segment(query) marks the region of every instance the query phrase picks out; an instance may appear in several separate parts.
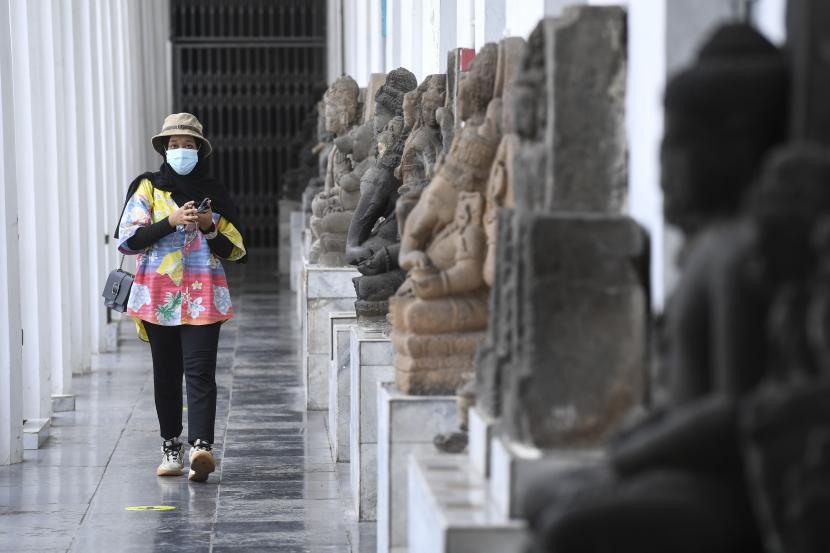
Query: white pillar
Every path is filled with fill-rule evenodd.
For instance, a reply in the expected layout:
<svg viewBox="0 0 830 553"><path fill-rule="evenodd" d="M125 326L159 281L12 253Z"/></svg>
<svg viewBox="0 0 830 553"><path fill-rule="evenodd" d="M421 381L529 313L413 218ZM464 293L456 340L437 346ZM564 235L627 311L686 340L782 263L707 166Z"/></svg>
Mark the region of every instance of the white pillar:
<svg viewBox="0 0 830 553"><path fill-rule="evenodd" d="M417 76L422 75L423 50L422 48L423 32L419 23L423 21L423 2L408 2L404 1L401 5L401 18L402 22L401 29L401 66L406 68L412 72Z"/></svg>
<svg viewBox="0 0 830 553"><path fill-rule="evenodd" d="M476 48L475 39L475 31L476 25L475 0L456 0L456 33L457 43L455 47L472 48Z"/></svg>
<svg viewBox="0 0 830 553"><path fill-rule="evenodd" d="M546 15L546 4L545 0L527 0L520 3L514 2L505 2L505 31L508 36L515 36L527 39L540 20ZM568 4L576 4L581 2L569 1Z"/></svg>
<svg viewBox="0 0 830 553"><path fill-rule="evenodd" d="M438 73L442 65L442 57L445 64L446 52L441 53L441 0L423 0L421 27L422 46L421 53L421 62L420 73L415 73L420 83L427 75Z"/></svg>
<svg viewBox="0 0 830 553"><path fill-rule="evenodd" d="M344 61L344 54L343 50L345 45L343 34L343 0L327 0L327 72L328 82L332 83L341 75L345 72Z"/></svg>
<svg viewBox="0 0 830 553"><path fill-rule="evenodd" d="M448 52L457 47L457 0L441 0L440 31L440 40L439 55L441 56L440 63L439 72L446 73L447 69L447 58Z"/></svg>
<svg viewBox="0 0 830 553"><path fill-rule="evenodd" d="M0 157L0 466L21 462L23 457L22 362L22 328L20 304L18 230L18 214L15 164L16 155L15 142L15 114L12 84L13 76L10 28L10 0L1 0L0 5L0 149L2 153Z"/></svg>
<svg viewBox="0 0 830 553"><path fill-rule="evenodd" d="M401 66L401 26L402 0L387 0L386 19L385 61L385 67L384 72L388 72L396 68Z"/></svg>
<svg viewBox="0 0 830 553"><path fill-rule="evenodd" d="M11 2L11 33L15 119L14 129L16 150L15 162L19 212L19 278L27 284L20 287L21 316L23 331L22 371L23 377L23 415L27 422L24 426L24 447L35 448L46 439L51 412L50 378L52 355L49 291L55 284L53 274L50 274L50 240L55 240L49 233L51 222L41 215L53 205L46 188L49 176L42 153L47 146L46 130L54 123L44 118L45 87L41 86L39 66L43 44L38 27L37 14L30 11L37 8L37 3Z"/></svg>
<svg viewBox="0 0 830 553"><path fill-rule="evenodd" d="M369 42L368 46L369 50L369 73L384 72L385 62L385 49L384 24L383 15L381 11L381 0L369 0Z"/></svg>

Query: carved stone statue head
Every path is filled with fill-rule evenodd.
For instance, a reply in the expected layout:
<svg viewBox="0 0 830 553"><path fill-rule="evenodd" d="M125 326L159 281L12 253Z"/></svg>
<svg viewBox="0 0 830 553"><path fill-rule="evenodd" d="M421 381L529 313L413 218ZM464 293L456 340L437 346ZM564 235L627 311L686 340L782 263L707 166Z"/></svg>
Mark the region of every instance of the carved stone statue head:
<svg viewBox="0 0 830 553"><path fill-rule="evenodd" d="M787 67L782 53L757 31L745 24L731 24L720 28L703 47L695 63L671 79L667 86L665 97L665 129L661 155L665 218L687 233L693 233L714 217L734 215L767 152L784 139L787 113L788 79Z"/></svg>
<svg viewBox="0 0 830 553"><path fill-rule="evenodd" d="M446 94L446 75L442 74L435 74L427 77L422 85L426 85L420 100L420 115L422 124L426 126L436 128L438 125L436 114L436 110L444 105Z"/></svg>
<svg viewBox="0 0 830 553"><path fill-rule="evenodd" d="M374 127L376 135L380 133L392 117L403 114L404 95L417 88L417 80L413 73L404 68L398 68L388 73L384 85L380 87L375 96L376 108L374 118Z"/></svg>
<svg viewBox="0 0 830 553"><path fill-rule="evenodd" d="M377 146L378 150L378 158L382 158L387 150L396 144L404 129L404 118L399 115L391 119L384 128L382 132L378 136L378 142Z"/></svg>
<svg viewBox="0 0 830 553"><path fill-rule="evenodd" d="M488 43L483 46L472 60L469 71L463 75L459 86L458 109L458 116L463 122L476 115L483 115L489 102L493 97L496 75L498 48L495 43Z"/></svg>
<svg viewBox="0 0 830 553"><path fill-rule="evenodd" d="M355 123L358 112L358 102L360 90L355 80L347 75L338 78L329 88L326 92L323 99L325 106L325 129L337 135L344 133Z"/></svg>

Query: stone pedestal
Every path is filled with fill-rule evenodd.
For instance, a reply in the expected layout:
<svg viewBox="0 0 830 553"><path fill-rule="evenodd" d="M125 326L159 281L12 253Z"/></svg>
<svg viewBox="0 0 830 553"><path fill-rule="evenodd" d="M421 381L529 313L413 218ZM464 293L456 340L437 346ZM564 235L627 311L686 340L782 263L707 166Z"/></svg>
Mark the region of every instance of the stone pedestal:
<svg viewBox="0 0 830 553"><path fill-rule="evenodd" d="M351 328L357 321L355 313L351 312L330 313L331 339L330 349L331 353L329 380L328 429L333 456L337 462L347 462L351 459L349 455L350 409L350 342Z"/></svg>
<svg viewBox="0 0 830 553"><path fill-rule="evenodd" d="M541 476L545 475L550 478L555 478L558 473L602 462L604 454L602 449L583 449L544 451L508 440L502 436L498 435L492 438L490 456L490 477L488 481L489 493L494 506L501 515L510 518L524 518L521 500L528 486Z"/></svg>
<svg viewBox="0 0 830 553"><path fill-rule="evenodd" d="M458 426L456 396L415 396L401 393L394 383L379 384L377 395L377 542L377 553L387 553L398 548L407 547L407 460L411 455L423 456L436 454L433 440L435 435L442 432L453 432Z"/></svg>
<svg viewBox="0 0 830 553"><path fill-rule="evenodd" d="M306 265L303 273L304 279L301 293L302 323L302 357L306 405L307 410L327 410L329 394L328 382L331 354L329 350L331 329L329 317L330 313L352 310L355 294L351 279L359 273L351 268L337 268L314 265Z"/></svg>
<svg viewBox="0 0 830 553"><path fill-rule="evenodd" d="M292 291L297 291L303 259L302 254L302 238L304 223L304 213L300 211L292 211L290 216L290 286Z"/></svg>
<svg viewBox="0 0 830 553"><path fill-rule="evenodd" d="M355 511L361 521L376 521L377 483L377 386L379 382L389 382L394 380L393 351L390 340L381 333L365 329L360 324L351 328L350 377L351 396L350 433L350 467L352 494Z"/></svg>
<svg viewBox="0 0 830 553"><path fill-rule="evenodd" d="M490 474L490 448L495 422L477 407L472 407L469 412L468 429L469 441L468 448L470 461L474 469L485 478L489 478Z"/></svg>
<svg viewBox="0 0 830 553"><path fill-rule="evenodd" d="M299 203L291 200L279 200L278 203L278 270L280 275L288 275L291 273L292 247L292 234L291 221L292 215L299 207Z"/></svg>
<svg viewBox="0 0 830 553"><path fill-rule="evenodd" d="M467 455L445 455L424 456L411 456L408 462L408 484L409 488L408 509L409 514L408 537L408 552L415 553L496 553L522 551L526 534L525 521L509 519L497 511L489 500L486 482L471 465Z"/></svg>

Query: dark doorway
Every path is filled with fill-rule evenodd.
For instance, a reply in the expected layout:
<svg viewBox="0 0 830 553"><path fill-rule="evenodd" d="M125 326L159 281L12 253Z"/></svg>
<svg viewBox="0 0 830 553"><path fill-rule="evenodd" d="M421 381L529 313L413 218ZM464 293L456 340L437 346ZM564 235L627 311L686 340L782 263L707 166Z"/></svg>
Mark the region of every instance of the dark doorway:
<svg viewBox="0 0 830 553"><path fill-rule="evenodd" d="M173 45L173 64L174 110L194 113L201 121L214 147L211 166L214 174L224 182L236 201L243 217L249 245L253 247L278 247L278 201L283 173L297 164L290 154L290 142L324 90L326 81L325 0L171 0L171 38Z"/></svg>

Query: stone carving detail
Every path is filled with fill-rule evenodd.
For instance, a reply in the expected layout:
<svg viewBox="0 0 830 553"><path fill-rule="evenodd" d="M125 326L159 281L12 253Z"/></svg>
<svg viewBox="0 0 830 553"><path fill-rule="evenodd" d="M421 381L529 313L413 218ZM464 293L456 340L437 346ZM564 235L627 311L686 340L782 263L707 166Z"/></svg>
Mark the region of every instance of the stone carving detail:
<svg viewBox="0 0 830 553"><path fill-rule="evenodd" d="M342 226L343 215L325 218L331 214L342 213L340 178L352 171L353 166L347 155L335 145L329 154L324 189L315 196L312 202L312 215L310 223L315 239L310 255L310 262L328 265L338 265L342 259L342 253L338 258L337 244ZM348 76L342 76L333 83L324 96L326 130L338 138L346 135L358 123L359 105L358 99L360 91L355 80Z"/></svg>
<svg viewBox="0 0 830 553"><path fill-rule="evenodd" d="M361 182L361 200L351 224L347 243L346 262L356 265L363 276L354 278L357 298L355 305L358 316L362 318L373 317L384 317L388 311L388 299L404 281L405 273L398 267L397 258L400 238L394 209L400 183L394 175L395 168L399 165L406 134L403 117L397 116L389 122L379 138L379 157L375 165L364 176Z"/></svg>
<svg viewBox="0 0 830 553"><path fill-rule="evenodd" d="M417 203L423 189L429 182L438 156L443 149L441 132L436 114L437 110L444 105L446 94L446 75L429 75L415 91L408 94L404 104L404 116L408 119L407 124L412 130L404 146L398 176L401 181L401 186L398 191L399 198L396 209L397 220L401 231L408 215Z"/></svg>
<svg viewBox="0 0 830 553"><path fill-rule="evenodd" d="M734 25L721 28L704 46L695 65L671 79L666 92L666 123L662 154L666 219L686 230L688 243L681 280L667 307L663 357L670 376L669 403L614 437L608 447L608 461L597 466L543 480L532 488L525 505L540 551L601 551L592 536L603 535L620 551L758 551L762 549L747 486L739 420L763 432L752 437L760 481L770 484L782 481L768 472L786 450L764 450L776 442L778 432L770 422L774 400L748 417L739 415L742 405L754 404L753 394L769 369L767 354L776 349L766 335L775 292L793 279L802 280L805 267L802 257L817 213L830 207L828 193L813 195L793 191L793 180L811 177L802 169L776 181L771 190L751 189L766 154L784 138L788 74L780 52L749 26ZM817 467L828 459L819 440L814 464L787 476L796 487L816 475ZM814 211L786 209L802 199L822 207ZM791 435L793 444L804 438L803 423ZM819 404L803 394L805 414ZM769 551L815 551L820 549L773 548ZM748 206L743 217L736 213L740 205Z"/></svg>
<svg viewBox="0 0 830 553"><path fill-rule="evenodd" d="M378 135L392 118L401 111L402 95L418 85L413 74L405 69L399 68L388 73L372 99L366 100L375 102L374 110L366 110L367 117L371 114L371 119L336 141L337 151L341 154L332 166L332 186L315 199L313 228L319 237L320 250L319 263L332 266L343 265L348 231L360 198L360 182L364 174L374 165ZM382 82L380 78L373 76L370 84L375 87ZM365 93L371 95L373 91L371 86Z"/></svg>
<svg viewBox="0 0 830 553"><path fill-rule="evenodd" d="M401 239L399 264L408 274L407 280L390 300L390 315L393 327L392 340L396 351L395 364L397 385L406 394L451 394L472 375L474 352L482 340L487 321L487 290L482 274L486 245L483 226L484 194L490 167L500 139L500 103L489 106L494 89L497 49L496 44L486 44L476 56L466 77L460 84L458 115L466 124L455 136L451 148L435 169L435 175L407 219Z"/></svg>

